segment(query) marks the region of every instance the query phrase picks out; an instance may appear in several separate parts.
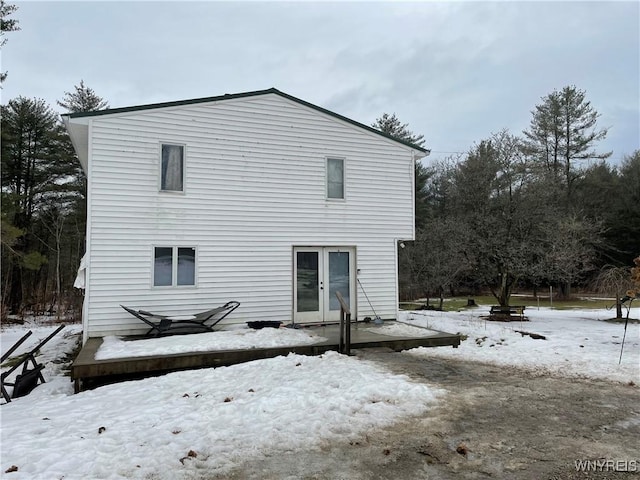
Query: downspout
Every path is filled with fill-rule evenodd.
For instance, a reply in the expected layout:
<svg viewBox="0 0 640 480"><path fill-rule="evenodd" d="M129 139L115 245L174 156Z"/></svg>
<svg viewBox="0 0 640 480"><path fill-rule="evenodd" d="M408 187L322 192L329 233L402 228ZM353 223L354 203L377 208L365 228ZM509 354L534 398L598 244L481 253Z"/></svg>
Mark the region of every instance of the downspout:
<svg viewBox="0 0 640 480"><path fill-rule="evenodd" d="M411 154L410 176L412 180L411 183L411 206L412 216L411 233L410 238L394 239L394 249L396 266L395 271L395 288L396 292L395 305L395 316L398 320L400 311L399 302L399 251L397 247L404 248L403 240L414 241L416 237L415 217L416 213L416 207L415 209L416 199L415 185L416 179L415 173L416 169L416 161L429 155L430 151L423 153L412 149Z"/></svg>

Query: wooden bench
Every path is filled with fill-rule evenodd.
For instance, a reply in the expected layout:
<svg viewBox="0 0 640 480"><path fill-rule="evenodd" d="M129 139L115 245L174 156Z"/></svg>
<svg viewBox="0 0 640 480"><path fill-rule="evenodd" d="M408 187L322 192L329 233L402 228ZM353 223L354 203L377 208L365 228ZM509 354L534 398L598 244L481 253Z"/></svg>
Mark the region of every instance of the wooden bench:
<svg viewBox="0 0 640 480"><path fill-rule="evenodd" d="M496 319L500 319L509 320L513 316L518 316L520 320L524 319L525 306L491 306L490 313L490 317Z"/></svg>

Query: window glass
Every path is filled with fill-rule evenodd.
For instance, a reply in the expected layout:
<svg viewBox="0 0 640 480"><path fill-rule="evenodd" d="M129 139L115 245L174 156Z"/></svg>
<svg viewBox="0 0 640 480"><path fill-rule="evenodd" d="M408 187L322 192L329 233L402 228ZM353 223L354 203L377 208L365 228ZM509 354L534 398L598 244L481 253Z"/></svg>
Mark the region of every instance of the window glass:
<svg viewBox="0 0 640 480"><path fill-rule="evenodd" d="M319 310L319 273L318 252L297 252L296 270L297 294L297 312L313 312Z"/></svg>
<svg viewBox="0 0 640 480"><path fill-rule="evenodd" d="M166 191L183 191L184 169L184 146L162 144L161 186L161 190Z"/></svg>
<svg viewBox="0 0 640 480"><path fill-rule="evenodd" d="M350 287L349 256L349 252L329 252L329 288L330 310L340 310L340 302L335 294L339 291L348 306L350 303Z"/></svg>
<svg viewBox="0 0 640 480"><path fill-rule="evenodd" d="M177 271L177 285L195 285L195 248L178 248Z"/></svg>
<svg viewBox="0 0 640 480"><path fill-rule="evenodd" d="M154 286L168 286L172 285L172 281L173 249L170 247L155 247L154 270Z"/></svg>
<svg viewBox="0 0 640 480"><path fill-rule="evenodd" d="M343 199L344 197L344 160L340 159L335 159L329 158L327 161L327 194L328 198Z"/></svg>
<svg viewBox="0 0 640 480"><path fill-rule="evenodd" d="M154 252L153 286L174 286L195 285L195 277L196 249L192 247L155 247Z"/></svg>

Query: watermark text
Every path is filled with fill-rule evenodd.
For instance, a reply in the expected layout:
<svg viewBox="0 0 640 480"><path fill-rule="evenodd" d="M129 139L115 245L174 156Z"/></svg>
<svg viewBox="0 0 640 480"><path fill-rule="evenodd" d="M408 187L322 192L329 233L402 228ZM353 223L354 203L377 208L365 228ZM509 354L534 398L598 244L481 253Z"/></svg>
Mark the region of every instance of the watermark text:
<svg viewBox="0 0 640 480"><path fill-rule="evenodd" d="M602 459L597 459L593 460L575 460L575 467L576 471L587 472L640 472L640 467L638 460L624 460Z"/></svg>

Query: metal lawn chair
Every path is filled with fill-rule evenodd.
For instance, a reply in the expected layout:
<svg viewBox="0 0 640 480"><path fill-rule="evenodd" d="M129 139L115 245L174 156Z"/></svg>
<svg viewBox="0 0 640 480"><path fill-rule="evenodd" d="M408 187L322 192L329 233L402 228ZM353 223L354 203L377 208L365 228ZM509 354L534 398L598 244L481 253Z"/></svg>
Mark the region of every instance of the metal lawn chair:
<svg viewBox="0 0 640 480"><path fill-rule="evenodd" d="M46 383L42 373L44 366L36 361L35 356L39 349L41 348L61 330L65 327L62 325L30 351L23 355L17 364L7 371L1 374L0 379L1 391L2 395L7 402L11 402L11 398L17 398L28 394L40 383ZM2 356L0 362L4 362L33 332L29 331L6 352ZM15 380L10 383L7 379L10 374L22 366L22 372L16 376ZM12 386L13 390L10 396L5 386Z"/></svg>
<svg viewBox="0 0 640 480"><path fill-rule="evenodd" d="M240 302L235 301L231 301L222 306L191 315L165 315L157 314L143 310L135 310L120 304L120 306L129 313L149 325L150 329L144 336L154 336L154 337L171 335L188 334L210 332L214 331L213 327L240 306Z"/></svg>

